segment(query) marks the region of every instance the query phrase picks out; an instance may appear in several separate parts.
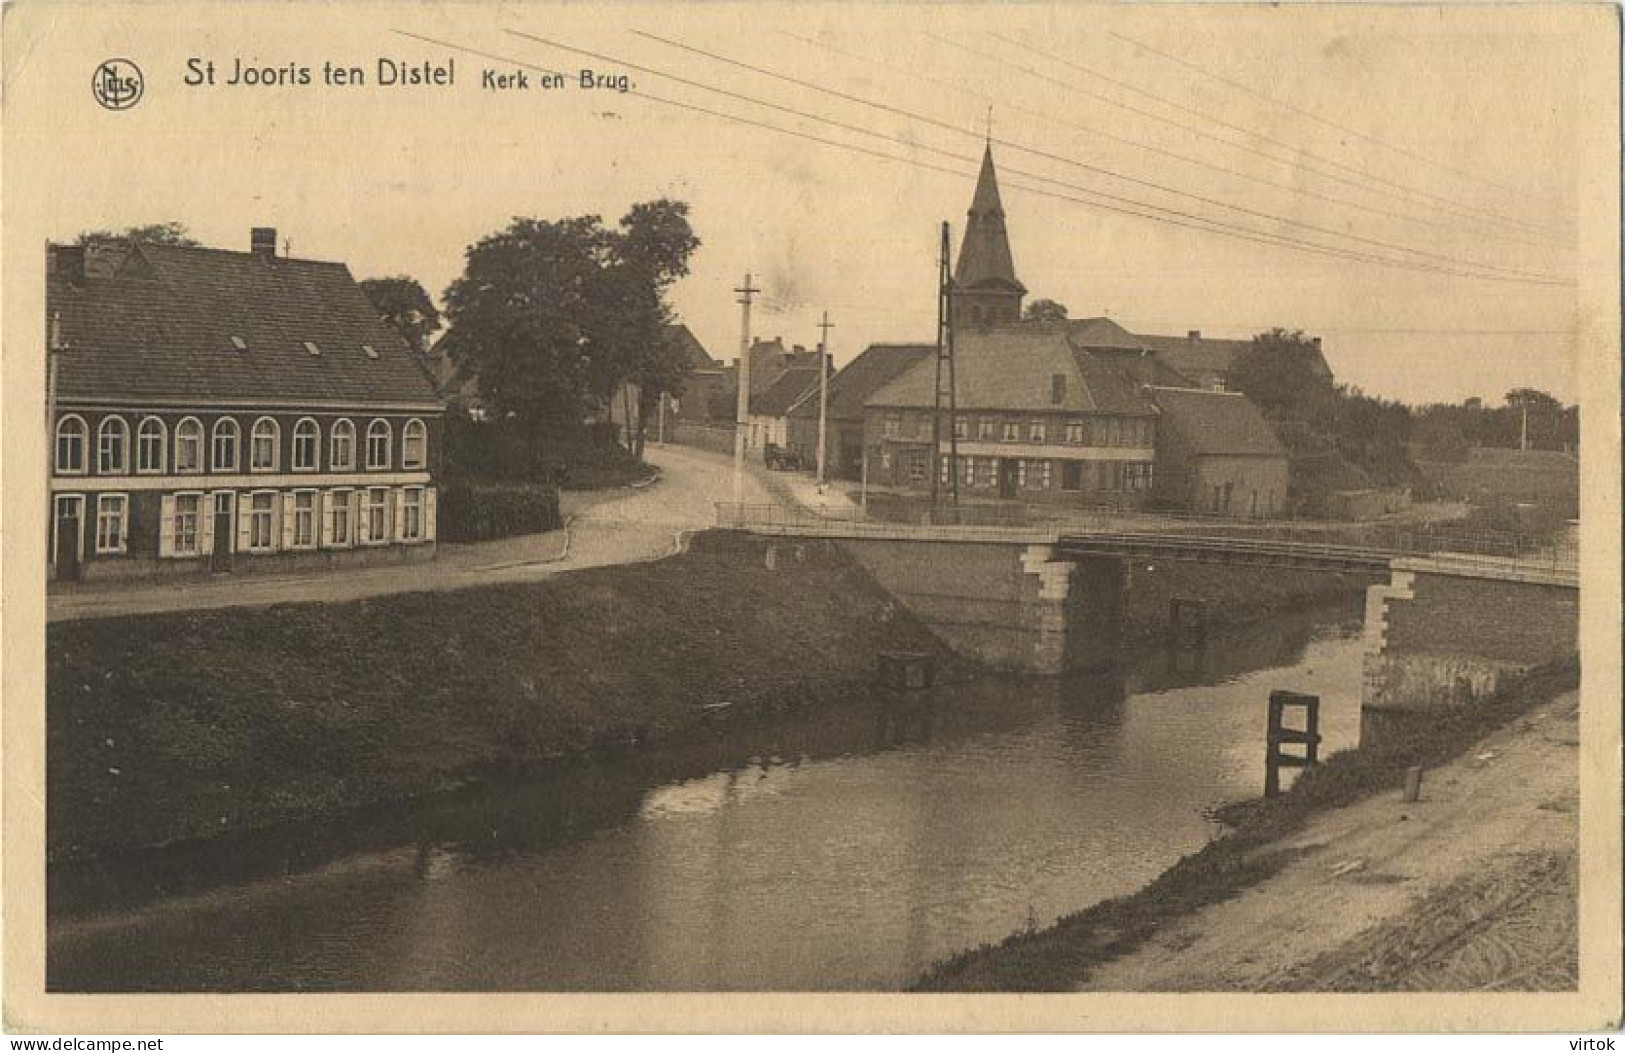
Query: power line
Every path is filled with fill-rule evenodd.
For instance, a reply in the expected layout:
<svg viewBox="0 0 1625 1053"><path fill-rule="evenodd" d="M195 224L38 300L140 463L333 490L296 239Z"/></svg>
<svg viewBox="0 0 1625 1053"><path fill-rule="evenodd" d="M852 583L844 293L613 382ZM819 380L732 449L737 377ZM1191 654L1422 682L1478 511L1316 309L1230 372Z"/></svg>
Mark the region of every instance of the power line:
<svg viewBox="0 0 1625 1053"><path fill-rule="evenodd" d="M1272 138L1252 129L1237 125L1187 105L1142 89L1083 65L998 33L990 32L991 36L1008 44L1136 94L1153 100L1232 131L1255 138L1297 155L1311 158L1321 164L1329 165L1378 183L1460 210L1485 216L1550 237L1554 232L1494 212L1469 206L1445 197L1412 187L1333 159L1325 158L1297 146Z"/></svg>
<svg viewBox="0 0 1625 1053"><path fill-rule="evenodd" d="M1012 188L1022 192L1083 204L1096 209L1136 217L1231 238L1336 258L1413 271L1520 284L1568 284L1554 281L1538 282L1446 268L1410 260L1396 259L1256 231L1154 205L1142 206L1168 215L1154 215L1143 211L1015 184ZM664 97L640 89L637 96L654 102L900 164L943 173L967 180L973 178L972 173L847 143ZM395 33L438 46L550 74L558 71L531 62L401 30ZM663 76L643 67L565 45L552 45L590 57ZM700 85L696 86L792 113L796 111L734 93ZM864 132L916 149L921 145L871 132ZM1106 198L1116 197L1086 188L1077 188L1084 193ZM948 155L974 165L977 159L966 156ZM819 117L809 118L846 127ZM530 35L508 30L521 38Z"/></svg>
<svg viewBox="0 0 1625 1053"><path fill-rule="evenodd" d="M1155 154L1276 189L1377 216L1444 230L1457 229L1438 220L1378 207L1327 194L1308 188L1274 180L1083 124L966 88L953 82L842 49L817 39L782 30L774 30L779 34L832 52L852 60L868 64L951 90L1059 125ZM1495 229L1475 229L1474 235L1491 237L1527 246L1547 244Z"/></svg>
<svg viewBox="0 0 1625 1053"><path fill-rule="evenodd" d="M1447 264L1474 267L1527 278L1550 279L1547 275L1416 249L1398 243L1351 233L1228 202L1041 150L1010 140L987 135L988 141L1031 155L1160 192L1187 198L1211 206L1225 209L1339 238L1409 254ZM801 87L974 138L982 138L972 129L968 129L896 106L827 87L650 33L634 30L634 34L659 43ZM1083 189L1071 184L1063 184L1075 189ZM1028 176L1048 181L1046 177Z"/></svg>
<svg viewBox="0 0 1625 1053"><path fill-rule="evenodd" d="M1148 53L1157 56L1275 106L1300 115L1339 132L1351 135L1409 158L1429 165L1447 173L1513 194L1532 198L1536 196L1486 178L1475 173L1451 167L1422 154L1326 118L1313 111L1255 89L1246 84L1220 74L1143 42L1114 31L1107 31L1109 35Z"/></svg>

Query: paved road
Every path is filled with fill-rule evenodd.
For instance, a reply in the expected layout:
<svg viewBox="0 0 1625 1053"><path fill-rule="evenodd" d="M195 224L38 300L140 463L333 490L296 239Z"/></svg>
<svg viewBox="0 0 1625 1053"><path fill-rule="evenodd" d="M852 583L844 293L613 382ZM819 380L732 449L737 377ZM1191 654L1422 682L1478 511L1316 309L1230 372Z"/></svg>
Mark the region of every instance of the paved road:
<svg viewBox="0 0 1625 1053"><path fill-rule="evenodd" d="M715 524L714 502L733 500L731 465L726 457L689 448L650 446L646 458L662 470L660 480L644 488L565 495L565 510L574 515L569 530L472 545L442 545L435 561L421 564L283 575L243 575L160 583L85 588L50 596L47 607L50 621L293 602L334 602L402 592L452 589L506 582L528 581L582 568L657 559L676 552L680 534ZM774 500L753 471L746 479L746 500L754 503Z"/></svg>

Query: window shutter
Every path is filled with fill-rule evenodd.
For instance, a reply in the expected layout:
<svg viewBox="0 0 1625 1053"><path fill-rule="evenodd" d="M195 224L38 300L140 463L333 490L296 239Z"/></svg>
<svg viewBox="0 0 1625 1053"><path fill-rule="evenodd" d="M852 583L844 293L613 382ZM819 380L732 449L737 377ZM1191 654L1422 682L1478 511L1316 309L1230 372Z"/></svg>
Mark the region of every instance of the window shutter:
<svg viewBox="0 0 1625 1053"><path fill-rule="evenodd" d="M334 540L334 524L335 496L332 491L323 491L320 496L321 533L320 540L322 547L332 547Z"/></svg>
<svg viewBox="0 0 1625 1053"><path fill-rule="evenodd" d="M349 512L349 541L353 544L358 544L361 538L360 529L360 517L362 510L362 489L351 490L348 496Z"/></svg>
<svg viewBox="0 0 1625 1053"><path fill-rule="evenodd" d="M252 495L244 493L237 498L237 551L247 553L250 549L251 538L252 506Z"/></svg>
<svg viewBox="0 0 1625 1053"><path fill-rule="evenodd" d="M393 527L389 535L395 542L404 540L405 517L404 513L405 501L405 488L398 488L393 491L394 502L393 500L394 518Z"/></svg>
<svg viewBox="0 0 1625 1053"><path fill-rule="evenodd" d="M433 487L426 487L424 491L423 526L423 540L428 541L434 541L436 537L436 514L437 490Z"/></svg>
<svg viewBox="0 0 1625 1053"><path fill-rule="evenodd" d="M273 537L280 533L282 551L293 548L295 515L294 508L295 495L291 492L282 492L280 496L280 502L273 502L274 507L279 503L281 512L280 531L273 529Z"/></svg>
<svg viewBox="0 0 1625 1053"><path fill-rule="evenodd" d="M176 509L176 500L174 495L163 495L161 499L161 506L159 540L159 558L172 558L174 554L174 536Z"/></svg>
<svg viewBox="0 0 1625 1053"><path fill-rule="evenodd" d="M214 506L214 495L205 493L199 500L199 553L206 555L213 554L215 541L214 528L215 515Z"/></svg>

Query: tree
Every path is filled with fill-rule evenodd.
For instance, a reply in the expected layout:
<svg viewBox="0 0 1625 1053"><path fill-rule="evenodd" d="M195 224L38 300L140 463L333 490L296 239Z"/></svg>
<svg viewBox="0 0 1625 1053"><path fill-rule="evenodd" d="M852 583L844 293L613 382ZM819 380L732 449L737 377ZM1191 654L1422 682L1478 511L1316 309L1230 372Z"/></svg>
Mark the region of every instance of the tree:
<svg viewBox="0 0 1625 1053"><path fill-rule="evenodd" d="M1247 395L1265 415L1275 420L1310 422L1324 419L1331 410L1336 396L1331 379L1321 369L1320 350L1301 332L1277 328L1254 337L1250 346L1236 357L1228 374L1228 384Z"/></svg>
<svg viewBox="0 0 1625 1053"><path fill-rule="evenodd" d="M189 247L195 247L200 244L190 237L187 226L177 220L159 223L133 226L119 232L96 230L81 232L76 239L76 245L86 245L92 243L119 242L130 244L158 244Z"/></svg>
<svg viewBox="0 0 1625 1053"><path fill-rule="evenodd" d="M671 283L687 273L687 259L698 244L687 222L687 205L681 202L663 200L638 204L611 229L594 215L551 221L522 218L469 248L464 274L446 290L447 348L462 377L473 377L481 396L502 417L512 417L539 445L549 436L578 430L585 413L608 406L627 382L640 384L640 402L651 409L660 395L681 383L668 360L665 327L671 316L663 295Z"/></svg>
<svg viewBox="0 0 1625 1053"><path fill-rule="evenodd" d="M1024 318L1029 321L1052 322L1065 321L1068 317L1068 310L1066 306L1054 300L1041 298L1028 303L1024 312Z"/></svg>
<svg viewBox="0 0 1625 1053"><path fill-rule="evenodd" d="M359 285L369 301L385 322L398 332L412 350L421 353L428 349L430 337L442 327L441 315L422 285L413 278L402 275L367 279Z"/></svg>

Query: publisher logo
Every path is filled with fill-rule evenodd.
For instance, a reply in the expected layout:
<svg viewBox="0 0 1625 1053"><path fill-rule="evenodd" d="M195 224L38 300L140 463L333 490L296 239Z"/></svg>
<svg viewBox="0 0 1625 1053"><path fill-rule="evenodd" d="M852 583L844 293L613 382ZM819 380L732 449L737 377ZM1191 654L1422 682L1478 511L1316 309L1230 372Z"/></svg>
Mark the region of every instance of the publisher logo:
<svg viewBox="0 0 1625 1053"><path fill-rule="evenodd" d="M125 59L108 59L98 65L93 76L92 91L97 102L108 110L123 110L131 108L141 99L144 89L143 74L134 63Z"/></svg>

